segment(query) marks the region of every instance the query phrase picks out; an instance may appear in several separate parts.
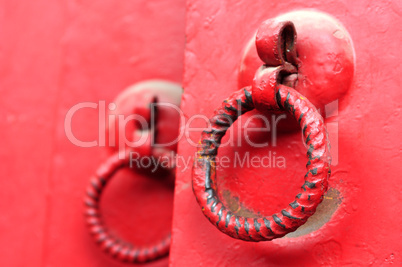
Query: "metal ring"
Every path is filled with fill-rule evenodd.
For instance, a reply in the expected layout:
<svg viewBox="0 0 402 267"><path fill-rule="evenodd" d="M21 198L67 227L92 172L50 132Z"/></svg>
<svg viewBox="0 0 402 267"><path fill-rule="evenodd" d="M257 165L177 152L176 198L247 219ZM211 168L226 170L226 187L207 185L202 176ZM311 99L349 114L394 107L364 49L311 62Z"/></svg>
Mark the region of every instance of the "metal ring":
<svg viewBox="0 0 402 267"><path fill-rule="evenodd" d="M202 211L212 224L222 232L234 238L250 241L261 241L270 240L281 237L295 230L304 223L315 212L317 205L322 202L323 195L326 191L330 174L330 166L329 143L323 119L314 106L303 96L292 88L281 85L277 85L275 92L276 104L280 109L289 113L297 120L301 127L305 142L308 148L307 154L308 160L305 181L294 201L280 212L267 217L243 217L228 209L219 198L217 192L215 160L221 140L227 130L239 116L254 109L258 101L254 101L250 86L238 91L222 103L221 107L214 111L214 116L210 119L211 127L202 133L199 147L194 162L192 180L194 193Z"/></svg>
<svg viewBox="0 0 402 267"><path fill-rule="evenodd" d="M164 239L159 241L154 245L141 247L137 247L127 242L121 240L110 234L102 220L99 205L100 197L108 182L118 170L128 166L128 155L123 155L120 160L119 153L116 153L109 158L104 164L100 166L95 175L91 178L90 183L87 189L86 196L84 200L85 208L85 213L86 219L89 229L95 240L107 253L122 261L137 263L152 261L167 255L169 251L171 238L170 234Z"/></svg>

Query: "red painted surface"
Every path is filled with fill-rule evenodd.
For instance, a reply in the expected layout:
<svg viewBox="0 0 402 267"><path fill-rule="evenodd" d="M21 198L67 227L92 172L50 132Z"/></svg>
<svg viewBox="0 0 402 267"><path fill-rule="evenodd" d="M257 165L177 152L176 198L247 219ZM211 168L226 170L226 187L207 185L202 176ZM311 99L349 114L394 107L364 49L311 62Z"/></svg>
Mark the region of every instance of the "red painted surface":
<svg viewBox="0 0 402 267"><path fill-rule="evenodd" d="M0 1L0 121L1 129L0 170L3 176L0 180L0 232L0 266L124 266L103 253L93 241L84 222L82 198L90 176L109 155L109 151L103 147L83 148L75 146L67 139L64 128L64 120L68 110L77 103L88 101L99 104L99 100L106 100L106 106L125 88L140 81L158 78L180 83L183 70L185 3L181 1L112 1L108 0L96 1ZM140 174L131 174L124 169L115 176L104 193L101 206L107 224L126 239L139 244L146 244L147 240L156 240L169 232L172 213L172 187ZM73 118L73 132L77 138L86 141L98 140L99 105L94 109L88 108L78 111ZM147 266L166 266L169 259L165 258ZM153 231L146 231L152 225Z"/></svg>
<svg viewBox="0 0 402 267"><path fill-rule="evenodd" d="M304 95L319 109L325 109L325 105L342 97L349 90L353 79L354 71L354 54L352 41L348 32L341 23L327 14L321 12L310 10L296 10L273 18L270 23L279 23L285 21L291 21L296 29L297 33L293 41L297 47L297 55L287 52L286 55L288 61L297 67L298 78L294 88ZM255 70L264 63L258 56L256 45L256 38L259 48L260 57L264 54L270 55L275 61L269 60L264 62L270 66L276 66L281 65L282 58L274 55L272 49L278 43L266 44L265 40L270 37L269 25L265 22L258 26L258 35L252 38L243 56L239 74L239 89L250 84L254 78ZM291 48L290 51L296 51ZM290 42L289 37L287 42Z"/></svg>
<svg viewBox="0 0 402 267"><path fill-rule="evenodd" d="M349 34L339 21L324 13L310 10L297 10L273 18L271 23L279 23L285 21L291 21L297 29L297 36L285 38L287 42L292 41L297 48L297 55L294 54L295 49L290 49L293 53L285 52L289 62L297 67L297 76L292 75L282 78L286 84L293 83L291 86L308 98L323 116L332 116L326 113L325 106L343 97L350 88L354 73L354 54L352 42ZM239 89L251 84L255 75L255 71L264 63L259 56L265 54L269 55L274 59L266 60L265 64L272 66L278 66L284 59L274 53L271 49L281 44L273 37L273 43L265 43L271 32L265 30L270 27L263 22L258 29L258 34L250 40L243 54L238 74ZM286 118L287 122L280 125L278 131L298 131L299 125L291 118ZM257 53L256 41L259 45L261 51ZM288 35L288 29L280 34ZM286 50L284 47L277 50Z"/></svg>
<svg viewBox="0 0 402 267"><path fill-rule="evenodd" d="M124 266L103 253L94 243L83 222L82 196L90 175L109 154L105 148L79 148L67 140L64 130L64 117L73 105L85 101L113 100L118 93L128 86L143 80L157 78L181 82L184 39L184 1L29 1L0 1L0 92L1 158L0 203L1 266ZM356 61L353 82L346 94L339 99L339 109L325 120L336 130L330 132L331 143L338 148L337 161L328 185L335 193L335 210L326 224L310 234L268 242L250 243L233 239L221 233L206 220L198 206L191 188L191 168L179 167L177 173L173 227L173 244L169 262L174 266L203 265L218 266L283 265L314 266L323 265L378 266L401 263L401 185L400 180L402 153L400 138L402 134L399 47L401 40L401 7L399 1L281 1L209 1L187 0L187 13L184 88L182 107L186 117L200 113L209 116L225 98L237 89L238 71L244 48L261 22L282 13L303 8L313 8L329 13L343 23L353 39ZM226 198L243 213L254 211L264 214L271 214L291 201L302 183L305 158L300 136L300 132L279 135L277 146L268 149L287 159L286 169L232 168L218 171L222 174L217 182ZM170 230L170 226L161 220L171 221L172 188L147 177L124 170L114 178L105 194L102 206L108 224L128 239L138 243L157 239ZM88 141L98 139L98 109L84 109L73 118L73 129L77 138ZM255 149L243 143L240 147L221 147L220 156L233 156L236 151L258 156L266 155L267 148ZM185 158L194 156L195 147L183 138L179 145L179 154ZM272 143L269 134L256 132L249 135L255 141ZM196 143L201 133L188 131L190 138ZM205 129L205 122L197 119L191 124ZM147 266L165 266L169 260L165 259ZM234 125L232 133L235 137L237 126L244 125L240 122ZM256 120L253 126L261 126ZM152 225L154 231L146 231Z"/></svg>
<svg viewBox="0 0 402 267"><path fill-rule="evenodd" d="M207 266L381 266L393 263L397 266L402 264L402 246L400 240L402 218L398 215L401 211L402 191L400 180L402 153L400 138L402 131L401 121L402 113L400 83L399 44L402 39L399 29L401 5L398 1L298 1L274 2L260 1L207 1L189 0L187 4L187 15L184 86L185 90L182 101L182 108L187 119L196 114L212 115L216 107L237 89L238 71L243 50L261 22L285 12L306 8L313 8L329 14L341 21L353 40L356 61L353 81L345 95L340 97L336 108L328 107L326 121L333 152L337 162L333 164L328 193L321 204L322 212L332 209L328 217L318 217L314 223L319 228L309 233L300 233L298 237L286 237L266 242L252 243L234 239L218 231L203 215L193 194L191 186L191 170L182 166L177 169L173 226L173 240L170 258L171 266L185 266L196 263ZM255 141L269 142L271 146L257 149L246 144L244 135L240 135L241 145L220 147L218 157L234 158L236 152L245 155L263 157L269 153L283 156L286 160L286 168L264 168L242 167L217 169L217 186L220 190L219 195L239 214L255 214L270 215L290 203L302 184L305 161L305 149L301 141L300 133L278 133L277 146L273 146L270 132L254 132L247 135ZM196 149L188 140L183 139L179 144L178 153L184 157L193 157ZM228 141L230 136L238 137L238 128L245 129L244 120L236 123L221 142ZM191 127L206 128L206 120L199 119L192 122ZM201 132L187 130L191 139L196 144ZM247 127L261 125L252 124ZM328 205L322 206L326 200Z"/></svg>

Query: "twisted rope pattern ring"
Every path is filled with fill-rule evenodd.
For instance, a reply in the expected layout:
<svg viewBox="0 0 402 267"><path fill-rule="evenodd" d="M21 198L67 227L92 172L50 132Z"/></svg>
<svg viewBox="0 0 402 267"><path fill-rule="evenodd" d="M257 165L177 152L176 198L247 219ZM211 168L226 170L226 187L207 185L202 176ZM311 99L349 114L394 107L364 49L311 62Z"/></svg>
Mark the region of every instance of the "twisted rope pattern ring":
<svg viewBox="0 0 402 267"><path fill-rule="evenodd" d="M315 211L327 189L330 173L330 165L329 142L323 119L314 106L303 96L293 89L279 84L275 93L276 103L278 107L292 115L300 124L306 145L308 149L307 153L308 161L304 184L292 203L279 212L267 217L247 217L239 216L224 206L217 194L215 160L222 137L238 117L255 108L250 86L236 92L222 103L221 107L214 111L214 115L210 120L211 128L202 133L200 142L193 168L193 189L198 202L205 216L222 232L234 238L250 241L259 241L270 240L281 237L295 230L304 223Z"/></svg>
<svg viewBox="0 0 402 267"><path fill-rule="evenodd" d="M113 176L118 170L127 166L129 157L126 155L120 160L118 152L112 156L97 170L96 174L91 178L84 201L86 221L88 225L89 229L95 240L101 247L105 251L112 256L122 261L137 263L152 261L167 255L169 251L171 238L170 234L165 238L150 246L137 247L114 236L108 231L101 217L99 206L100 197L107 184Z"/></svg>

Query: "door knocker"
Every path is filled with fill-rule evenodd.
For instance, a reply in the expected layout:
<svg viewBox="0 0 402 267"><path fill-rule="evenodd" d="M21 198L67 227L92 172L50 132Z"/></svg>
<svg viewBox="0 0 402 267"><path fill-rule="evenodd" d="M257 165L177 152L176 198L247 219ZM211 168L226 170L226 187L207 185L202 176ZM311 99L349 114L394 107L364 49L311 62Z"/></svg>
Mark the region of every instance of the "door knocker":
<svg viewBox="0 0 402 267"><path fill-rule="evenodd" d="M263 241L275 239L294 231L300 226L304 224L315 211L328 187L328 180L331 174L331 165L330 146L326 129L322 117L314 105L302 94L298 90L303 91L301 81L305 76L299 71L307 69L302 63L304 59L298 59L297 40L295 24L285 16L263 22L259 28L255 38L256 51L262 63L251 82L250 78L243 72L239 81L244 87L227 98L218 109L214 110L214 116L210 118L210 127L202 132L200 142L194 162L192 178L193 191L204 215L208 218L210 222L222 232L234 238L249 241ZM226 132L239 116L254 109L263 113L272 112L286 112L295 119L301 128L303 139L307 148L307 171L304 177L304 183L293 201L286 207L270 216L248 217L238 215L235 211L230 210L219 197L216 181L216 159L221 141ZM341 46L340 51L346 51L341 59L345 61L345 68L352 68L352 73L346 73L345 81L350 82L353 74L353 55L349 56L349 50ZM343 86L340 91L324 93L327 98L322 102L313 97L314 102L319 105L344 93ZM322 20L322 15L318 14L317 18ZM335 79L323 77L326 81ZM349 84L343 84L346 89ZM251 52L245 55L250 56ZM243 82L248 81L248 85Z"/></svg>
<svg viewBox="0 0 402 267"><path fill-rule="evenodd" d="M166 256L169 251L171 238L170 234L160 240L154 241L152 245L146 246L137 246L113 235L103 221L99 207L99 203L102 193L106 188L109 181L117 171L123 168L129 168L130 153L134 151L142 157L165 157L172 158L176 152L177 144L174 140L178 136L179 115L176 111L168 110L165 106L178 108L180 104L182 88L175 84L162 81L151 81L138 84L128 89L119 95L115 102L116 108L111 111L116 116L110 116L107 132L107 136L113 135L119 140L109 147L114 153L98 169L90 181L84 200L86 221L95 241L104 251L120 261L136 263L147 262ZM127 116L132 114L141 116L144 121L154 123L132 124L128 127L118 124L116 120L119 116ZM159 167L170 173L166 177L174 177L175 166L172 159L168 165ZM143 137L148 138L141 145L131 146L121 140L129 134L129 143L133 144L136 139ZM135 166L131 169L136 172ZM160 147L161 143L166 145Z"/></svg>

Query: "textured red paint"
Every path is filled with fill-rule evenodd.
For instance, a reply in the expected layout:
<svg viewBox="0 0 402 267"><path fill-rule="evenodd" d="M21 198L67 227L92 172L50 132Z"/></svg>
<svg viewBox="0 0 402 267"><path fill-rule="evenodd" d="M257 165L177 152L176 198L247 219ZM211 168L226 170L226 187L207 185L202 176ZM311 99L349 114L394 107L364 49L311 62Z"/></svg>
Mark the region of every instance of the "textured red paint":
<svg viewBox="0 0 402 267"><path fill-rule="evenodd" d="M325 13L309 10L298 10L281 15L264 22L258 29L256 36L251 39L244 52L238 75L239 89L252 83L256 71L264 62L260 59L261 55L266 59L268 55L273 58L264 63L270 66L276 66L288 61L297 67L297 76L286 78L298 92L307 97L320 112L325 116L325 106L343 97L350 88L354 73L354 55L352 41L347 31L340 22ZM299 126L292 118L287 118L285 122L281 124L278 130L287 132L298 130ZM283 46L287 41L297 45L297 61L296 57L296 50L291 48L289 52L284 53L287 49ZM291 21L293 25L283 32L280 25L286 21ZM286 35L284 41L278 41L275 37ZM291 36L290 32L297 27L297 35ZM265 41L272 36L272 43ZM277 30L266 31L272 28ZM256 41L259 48L257 52Z"/></svg>
<svg viewBox="0 0 402 267"><path fill-rule="evenodd" d="M141 81L151 79L163 79L181 83L183 68L185 1L102 0L98 1L42 0L34 1L22 0L18 1L0 1L0 122L1 130L0 169L3 177L0 181L1 209L0 228L1 266L125 266L102 252L93 241L83 220L82 198L90 176L109 154L106 148L82 148L74 145L65 137L64 122L67 111L74 105L80 102L106 100L106 107L124 88ZM106 224L127 240L145 246L148 240L157 240L170 232L173 196L172 188L142 174L121 170L110 182L101 200L101 208ZM98 136L98 109L87 108L77 112L73 119L73 131L77 138L86 141L96 140ZM166 266L169 259L165 258L146 266Z"/></svg>
<svg viewBox="0 0 402 267"><path fill-rule="evenodd" d="M72 145L65 137L63 121L68 109L79 102L103 99L110 101L125 87L145 79L158 78L180 82L182 75L182 53L184 41L184 1L43 1L2 1L0 15L0 106L1 174L1 248L0 266L124 266L102 253L88 234L82 219L82 194L89 176L107 154L103 148L82 149ZM331 140L331 144L339 143L339 163L334 168L328 187L339 189L343 201L327 224L316 232L296 238L282 238L271 242L249 243L231 239L215 229L202 215L191 190L191 170L182 168L177 170L175 213L173 225L173 245L169 261L175 266L187 266L195 263L211 266L289 265L306 266L333 265L370 265L401 264L402 250L400 242L402 187L400 182L402 119L401 65L399 61L401 2L392 0L372 1L261 1L209 1L189 0L187 4L187 20L183 106L186 116L202 113L209 116L214 108L237 88L237 72L243 50L260 23L281 13L305 8L321 10L332 15L344 24L353 39L356 57L353 81L349 89L339 100L339 111L325 121L339 126L338 140ZM224 174L232 179L219 179L220 187L234 193L250 208L268 214L287 204L299 188L299 182L292 177L302 177L304 161L299 133L278 136L278 146L271 149L285 156L292 166L284 171L236 168ZM167 225L155 224L154 236L144 236L144 230L156 217L170 220L171 210L161 208L170 199L169 190L141 175L133 179L124 171L113 178L112 187L105 191L105 217L112 219L107 223L140 242L169 230ZM73 122L77 136L85 140L94 140L98 134L96 110L86 110L76 116ZM181 141L178 152L185 157L192 157L194 149L185 139ZM266 151L243 146L240 151L258 156L265 155ZM137 201L140 194L145 204L152 200L160 209L156 210ZM230 156L235 148L222 148L219 153ZM196 141L201 133L192 131L189 136ZM148 266L166 266L166 260ZM253 134L256 139L265 140L263 135ZM123 220L131 220L131 224L123 225ZM205 127L202 122L197 122L198 126Z"/></svg>
<svg viewBox="0 0 402 267"><path fill-rule="evenodd" d="M239 74L239 89L250 84L254 77L255 71L263 62L259 57L265 54L269 55L276 60L264 63L270 66L276 66L282 64L283 61L288 61L298 67L298 78L295 86L296 90L304 95L319 109L324 109L326 104L328 104L343 97L350 88L354 73L354 53L351 39L347 31L340 22L327 14L320 12L309 10L296 10L273 18L258 27L258 33L256 38L252 38L249 46L245 49ZM286 52L286 59L281 54L285 52L279 47L283 42L278 43L276 38L272 38L273 42L272 44L265 43L272 31L266 30L285 22L283 21L291 21L297 33L297 37L287 38L287 42L293 39L297 47L297 61L295 58L295 49L290 49L293 53ZM253 39L255 39L259 48L254 45ZM283 32L274 32L277 36ZM289 36L290 27L287 31ZM272 53L276 53L276 58ZM322 90L323 86L327 89Z"/></svg>
<svg viewBox="0 0 402 267"><path fill-rule="evenodd" d="M402 70L399 60L399 44L402 38L399 29L401 22L400 11L401 7L398 1L287 1L209 1L189 0L187 4L187 19L184 86L182 109L187 117L201 113L209 117L217 106L237 89L237 75L243 50L262 21L289 11L310 8L326 12L342 22L352 37L355 53L355 66L353 80L348 90L339 99L338 112L325 119L327 126L337 125L338 131L328 131L332 146L338 143L338 163L333 166L328 188L340 191L340 205L327 223L315 232L292 238L286 237L267 242L252 243L233 239L221 233L204 217L193 195L191 187L191 171L182 167L177 170L172 245L170 260L173 266L185 266L193 264L212 266L363 266L371 265L378 266L391 263L400 265L402 261L402 249L400 239L402 220L398 215L401 211L402 191L400 180L402 154L400 138L402 134L401 78L399 74ZM271 214L290 202L299 189L302 179L305 161L304 148L300 141L300 132L279 134L277 146L268 148L287 158L287 169L230 168L217 170L217 185L221 190L219 197L236 199L245 207L261 214ZM255 149L244 144L240 147L220 147L218 157L233 157L235 151L257 156L267 155L267 148ZM179 142L178 153L185 157L192 157L195 148L185 140ZM269 133L260 134L254 133L251 137L265 141ZM191 139L197 141L201 132L188 132ZM205 128L205 121L199 120L191 126ZM244 125L234 123L233 134ZM231 192L228 198L224 192Z"/></svg>

